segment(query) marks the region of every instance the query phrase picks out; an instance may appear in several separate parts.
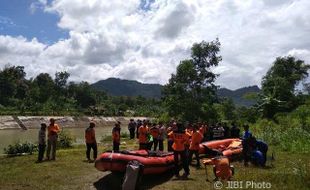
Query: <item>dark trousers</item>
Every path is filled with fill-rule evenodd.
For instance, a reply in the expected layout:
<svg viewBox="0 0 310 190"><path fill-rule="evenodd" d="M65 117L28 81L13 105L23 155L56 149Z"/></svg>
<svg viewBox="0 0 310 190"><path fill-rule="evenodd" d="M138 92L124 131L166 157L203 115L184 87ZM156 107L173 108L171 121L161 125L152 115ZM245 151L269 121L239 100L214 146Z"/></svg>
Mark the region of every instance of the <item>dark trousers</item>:
<svg viewBox="0 0 310 190"><path fill-rule="evenodd" d="M193 154L194 154L197 162L196 166L200 166L200 161L199 154L198 150L189 150L189 163L191 163Z"/></svg>
<svg viewBox="0 0 310 190"><path fill-rule="evenodd" d="M172 149L173 141L172 140L168 140L167 143L168 150L167 148L168 152L173 152L173 147Z"/></svg>
<svg viewBox="0 0 310 190"><path fill-rule="evenodd" d="M130 139L134 139L135 135L135 129L133 128L131 129L129 129L130 135Z"/></svg>
<svg viewBox="0 0 310 190"><path fill-rule="evenodd" d="M164 149L163 140L158 140L159 148L160 151L163 151Z"/></svg>
<svg viewBox="0 0 310 190"><path fill-rule="evenodd" d="M153 143L154 145L154 146L153 150L156 151L157 150L158 142L159 142L157 138L156 140L154 137L152 145Z"/></svg>
<svg viewBox="0 0 310 190"><path fill-rule="evenodd" d="M181 158L182 166L186 175L189 175L189 169L188 160L186 154L186 152L184 151L174 151L174 155L175 167L175 175L179 175L179 155Z"/></svg>
<svg viewBox="0 0 310 190"><path fill-rule="evenodd" d="M97 143L86 143L87 150L86 151L86 156L89 161L90 159L90 154L92 148L93 150L93 158L96 159L97 157Z"/></svg>
<svg viewBox="0 0 310 190"><path fill-rule="evenodd" d="M148 150L148 143L139 143L139 150Z"/></svg>
<svg viewBox="0 0 310 190"><path fill-rule="evenodd" d="M44 144L39 144L38 147L38 161L42 161L44 156L45 149L46 145Z"/></svg>
<svg viewBox="0 0 310 190"><path fill-rule="evenodd" d="M54 137L50 137L48 140L47 151L47 159L50 159L50 153L51 155L51 159L54 160L55 160L56 155L57 141L57 136L52 136ZM52 154L51 152L52 150Z"/></svg>
<svg viewBox="0 0 310 190"><path fill-rule="evenodd" d="M120 144L119 142L114 142L113 140L113 151L115 152L119 152L119 148Z"/></svg>

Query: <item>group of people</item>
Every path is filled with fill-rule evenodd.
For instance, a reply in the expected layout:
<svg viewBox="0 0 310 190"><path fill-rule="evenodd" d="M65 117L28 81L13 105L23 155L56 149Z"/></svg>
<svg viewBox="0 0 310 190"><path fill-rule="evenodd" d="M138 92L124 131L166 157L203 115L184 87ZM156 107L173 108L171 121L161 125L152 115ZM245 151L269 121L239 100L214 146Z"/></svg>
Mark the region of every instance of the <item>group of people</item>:
<svg viewBox="0 0 310 190"><path fill-rule="evenodd" d="M152 123L148 120L136 120L130 119L128 126L130 137L130 139L138 139L140 150L147 150L160 151L164 151L164 141L167 137L167 150L174 153L175 167L175 173L176 177L180 177L178 168L180 159L184 170L183 177L187 178L190 173L189 165L192 161L193 154L195 155L196 167L200 167L199 148L199 144L204 141L224 139L227 138L241 138L242 140L244 165L247 166L249 161L257 165L265 166L266 161L266 157L268 149L268 145L265 143L256 139L250 131L248 125L243 125L244 131L243 135L240 135L240 130L235 123L232 123L230 128L226 123L220 123L208 125L205 123L184 124L176 121L171 121L166 127L162 122L156 123ZM59 125L55 124L55 120L51 117L49 127L44 123L41 124L41 128L39 132L39 149L38 162L42 161L44 156L46 140L46 128L48 132L48 138L46 160L55 160L58 134L60 131ZM97 159L97 144L95 132L95 124L92 120L85 131L86 153L86 157L89 162L92 162L90 155L91 149L93 149L93 159ZM112 130L113 152L120 152L121 134L121 122L116 122ZM217 163L222 163L224 159L218 159ZM214 170L215 174L219 171Z"/></svg>
<svg viewBox="0 0 310 190"><path fill-rule="evenodd" d="M37 162L42 162L43 160L44 155L46 146L46 129L48 133L47 137L47 143L46 160L55 160L56 158L56 152L58 135L60 131L60 127L55 123L55 119L53 118L50 119L50 123L47 127L46 123L41 123L41 125L38 136L38 158Z"/></svg>

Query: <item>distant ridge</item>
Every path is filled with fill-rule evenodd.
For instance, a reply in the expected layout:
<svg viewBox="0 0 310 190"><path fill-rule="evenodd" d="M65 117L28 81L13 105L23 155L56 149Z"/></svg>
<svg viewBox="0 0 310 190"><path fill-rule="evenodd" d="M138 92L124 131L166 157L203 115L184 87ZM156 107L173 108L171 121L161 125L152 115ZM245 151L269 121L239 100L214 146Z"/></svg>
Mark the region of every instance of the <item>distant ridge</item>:
<svg viewBox="0 0 310 190"><path fill-rule="evenodd" d="M248 107L254 105L256 102L253 100L249 100L244 98L245 95L249 93L258 93L261 91L259 87L255 85L253 86L245 87L234 90L232 90L225 88L220 88L217 92L218 96L220 97L231 98L236 105L241 106L246 106Z"/></svg>
<svg viewBox="0 0 310 190"><path fill-rule="evenodd" d="M137 81L131 80L126 80L115 78L109 78L105 80L101 80L91 85L94 88L98 90L105 91L109 94L111 95L118 96L141 96L149 98L160 98L161 96L161 92L162 86L158 84L144 84Z"/></svg>
<svg viewBox="0 0 310 190"><path fill-rule="evenodd" d="M163 86L158 84L144 84L137 81L131 80L127 80L115 78L107 78L109 79L99 81L91 85L95 89L107 92L109 95L118 96L142 96L148 98L161 98L161 90ZM237 106L250 106L256 103L254 101L245 99L244 96L248 93L256 93L260 92L259 86L250 86L234 90L230 90L226 88L220 88L217 93L219 97L231 98Z"/></svg>

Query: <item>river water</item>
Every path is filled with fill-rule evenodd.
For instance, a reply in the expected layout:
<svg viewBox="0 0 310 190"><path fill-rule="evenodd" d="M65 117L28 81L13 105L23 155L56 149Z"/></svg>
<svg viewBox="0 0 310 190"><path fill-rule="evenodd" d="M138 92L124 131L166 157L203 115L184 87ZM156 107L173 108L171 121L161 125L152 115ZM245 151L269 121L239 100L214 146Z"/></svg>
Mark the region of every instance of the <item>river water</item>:
<svg viewBox="0 0 310 190"><path fill-rule="evenodd" d="M0 151L1 155L3 153L3 149L9 145L9 144L13 144L17 142L23 142L27 141L28 142L37 143L38 139L38 134L39 130L37 129L30 129L26 130L16 129L8 129L6 130L0 130ZM76 143L79 144L84 144L84 140L85 128L62 128L62 130L64 130L76 137ZM102 136L111 135L111 133L113 126L105 126L103 127L97 127L95 128L97 141L99 142ZM123 126L122 127L122 133L128 133L127 127Z"/></svg>

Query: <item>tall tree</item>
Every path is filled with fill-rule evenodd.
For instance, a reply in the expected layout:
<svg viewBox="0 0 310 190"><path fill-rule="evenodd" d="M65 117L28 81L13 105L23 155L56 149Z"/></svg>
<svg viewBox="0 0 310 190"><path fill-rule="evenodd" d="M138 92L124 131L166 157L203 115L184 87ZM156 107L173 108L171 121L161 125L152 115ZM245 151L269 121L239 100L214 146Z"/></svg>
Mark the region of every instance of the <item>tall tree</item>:
<svg viewBox="0 0 310 190"><path fill-rule="evenodd" d="M268 118L272 118L276 112L281 112L290 111L298 106L298 99L296 96L295 89L297 84L306 77L308 76L308 70L310 69L310 65L305 64L303 60L297 60L291 56L286 57L278 57L266 74L263 78L262 83L262 96L259 103L264 116Z"/></svg>
<svg viewBox="0 0 310 190"><path fill-rule="evenodd" d="M181 62L177 68L176 74L172 74L168 84L163 87L163 99L170 115L177 118L192 121L208 117L205 113L203 106L211 106L216 100L216 90L217 88L214 82L217 76L210 69L218 64L222 59L218 54L220 50L220 43L218 39L214 41L208 42L203 41L200 43L193 44L191 51L191 59L181 61Z"/></svg>
<svg viewBox="0 0 310 190"><path fill-rule="evenodd" d="M11 105L11 100L15 99L14 98L18 99L22 99L26 97L26 95L28 88L28 83L26 79L25 78L26 74L23 66L7 66L1 71L0 72L0 104L5 105Z"/></svg>

